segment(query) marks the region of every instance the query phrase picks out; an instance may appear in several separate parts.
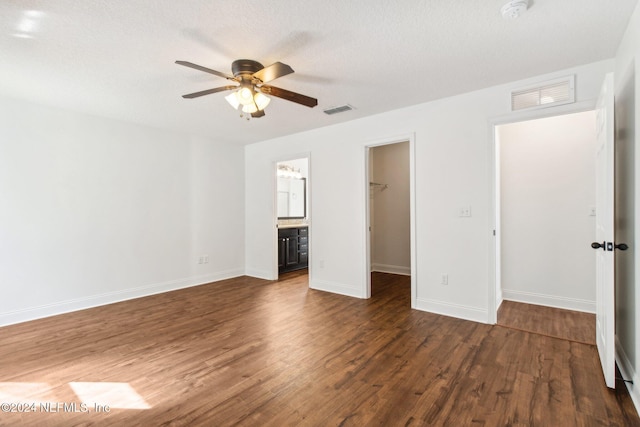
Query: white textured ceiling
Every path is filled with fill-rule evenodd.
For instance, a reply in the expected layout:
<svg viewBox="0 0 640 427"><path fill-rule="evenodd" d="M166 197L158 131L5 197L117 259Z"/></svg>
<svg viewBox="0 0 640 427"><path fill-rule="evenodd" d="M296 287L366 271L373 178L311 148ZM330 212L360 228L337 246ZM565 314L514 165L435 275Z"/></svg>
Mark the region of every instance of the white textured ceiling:
<svg viewBox="0 0 640 427"><path fill-rule="evenodd" d="M499 10L506 0L274 0L270 1L222 0L14 0L0 2L0 93L40 103L241 144L255 142L391 110L489 86L613 57L637 0L530 0L530 10L517 20L503 20ZM273 85L317 98L320 104L312 109L275 98L267 108L265 117L246 122L224 101L224 92L195 99L182 99L181 95L227 84L225 79L174 64L174 60L184 60L230 74L231 61L241 58L255 59L266 66L278 60L290 65L296 72L275 81ZM322 109L348 103L356 110L332 116L325 115Z"/></svg>

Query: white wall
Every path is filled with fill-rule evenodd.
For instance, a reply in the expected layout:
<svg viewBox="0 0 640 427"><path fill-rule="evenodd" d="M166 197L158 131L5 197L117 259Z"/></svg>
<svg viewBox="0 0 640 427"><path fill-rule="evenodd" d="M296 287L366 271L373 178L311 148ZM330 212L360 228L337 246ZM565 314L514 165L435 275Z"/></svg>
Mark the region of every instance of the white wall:
<svg viewBox="0 0 640 427"><path fill-rule="evenodd" d="M616 258L625 258L627 267L622 278L616 271L616 360L624 378L633 380L634 384L626 383L636 407L640 412L640 340L638 336L640 329L640 276L637 271L637 267L640 263L640 252L637 248L640 241L640 228L635 223L640 207L640 175L636 171L633 184L626 187L625 191L629 191L633 195L634 205L626 212L627 220L634 221L633 225L617 223L623 234L630 232L628 243L631 249L625 253L616 252ZM640 135L637 127L640 122L640 71L638 65L640 58L640 5L638 5L633 14L617 53L615 61L616 116L622 116L622 120L616 119L616 149L620 149L620 144L630 144L634 159L635 171L640 168ZM620 237L616 230L616 240ZM616 262L617 269L621 266ZM629 175L634 175L632 170Z"/></svg>
<svg viewBox="0 0 640 427"><path fill-rule="evenodd" d="M0 99L0 280L3 296L0 300L0 325L12 323L243 274L244 270L244 185L243 150L198 138L9 99ZM199 257L209 255L209 263L198 264Z"/></svg>
<svg viewBox="0 0 640 427"><path fill-rule="evenodd" d="M409 142L404 142L374 147L370 149L372 166L370 177L373 182L384 184L388 186L374 186L370 187L371 205L371 271L378 271L409 275L411 271L410 234L410 197Z"/></svg>
<svg viewBox="0 0 640 427"><path fill-rule="evenodd" d="M502 290L504 299L582 311L595 312L595 267L591 245L595 235L595 212L591 215L590 208L595 206L595 111L585 112L514 123L499 126L501 185Z"/></svg>
<svg viewBox="0 0 640 427"><path fill-rule="evenodd" d="M489 283L493 283L492 257L494 218L492 211L492 120L510 114L510 90L528 84L575 73L578 101L595 100L604 74L612 69L613 61L605 61L477 91L349 122L249 145L245 152L246 187L247 273L272 279L275 248L273 233L273 160L300 152L311 152L311 225L310 252L311 258L310 287L360 297L366 296L366 204L368 200L368 184L365 178L365 146L373 142L396 141L399 136L415 135L416 205L416 254L417 308L479 321L489 321ZM459 210L463 205L472 207L472 218L459 218ZM449 285L439 284L442 273L449 274Z"/></svg>

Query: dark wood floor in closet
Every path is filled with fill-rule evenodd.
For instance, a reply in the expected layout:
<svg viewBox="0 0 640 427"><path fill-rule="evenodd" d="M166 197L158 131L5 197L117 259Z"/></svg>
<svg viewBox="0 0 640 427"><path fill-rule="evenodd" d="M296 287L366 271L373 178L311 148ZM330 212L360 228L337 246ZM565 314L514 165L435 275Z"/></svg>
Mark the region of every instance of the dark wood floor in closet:
<svg viewBox="0 0 640 427"><path fill-rule="evenodd" d="M594 314L588 313L509 301L503 301L498 312L498 324L503 326L553 337L595 345L595 328L596 322Z"/></svg>
<svg viewBox="0 0 640 427"><path fill-rule="evenodd" d="M33 413L0 412L0 425L43 426L103 425L250 426L447 426L638 426L640 421L623 385L614 391L605 388L595 346L505 327L482 324L411 310L409 277L378 273L373 276L373 297L367 301L308 289L305 274L293 273L273 282L244 277L0 328L0 401L37 404ZM56 413L42 411L40 403L77 404L76 413L59 406ZM93 402L111 407L109 412L94 412Z"/></svg>

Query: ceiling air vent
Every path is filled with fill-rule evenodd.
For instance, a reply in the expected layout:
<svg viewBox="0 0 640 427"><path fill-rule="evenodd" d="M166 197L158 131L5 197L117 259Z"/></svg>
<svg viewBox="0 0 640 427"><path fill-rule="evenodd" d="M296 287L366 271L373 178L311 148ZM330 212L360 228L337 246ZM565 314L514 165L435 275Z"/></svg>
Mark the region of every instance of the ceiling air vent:
<svg viewBox="0 0 640 427"><path fill-rule="evenodd" d="M575 77L572 75L566 77L549 81L518 89L511 92L511 107L512 111L528 109L543 108L576 102L575 101L575 84L574 86Z"/></svg>
<svg viewBox="0 0 640 427"><path fill-rule="evenodd" d="M325 114L331 115L348 111L355 109L353 107L347 104L341 106L333 107L323 110Z"/></svg>

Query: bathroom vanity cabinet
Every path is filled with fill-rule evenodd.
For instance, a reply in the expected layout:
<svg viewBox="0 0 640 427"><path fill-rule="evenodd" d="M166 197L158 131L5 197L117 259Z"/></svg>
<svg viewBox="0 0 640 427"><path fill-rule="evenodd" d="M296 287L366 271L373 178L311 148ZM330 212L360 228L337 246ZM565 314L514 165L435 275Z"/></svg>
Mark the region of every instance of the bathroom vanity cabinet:
<svg viewBox="0 0 640 427"><path fill-rule="evenodd" d="M301 226L299 227L278 228L278 271L281 273L306 268L308 267L308 226Z"/></svg>

